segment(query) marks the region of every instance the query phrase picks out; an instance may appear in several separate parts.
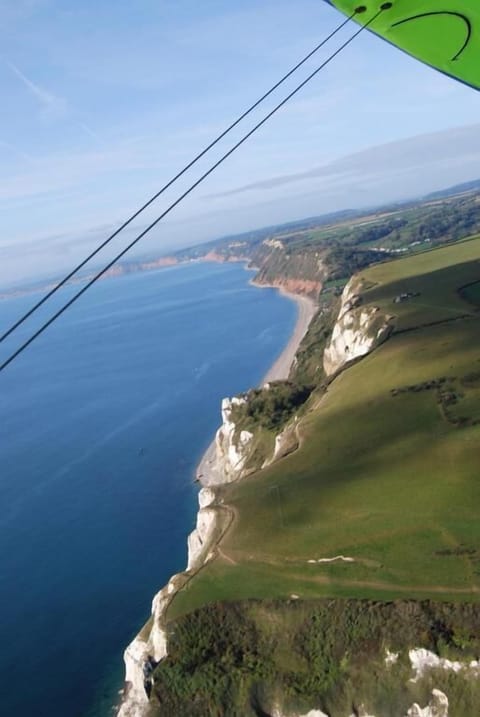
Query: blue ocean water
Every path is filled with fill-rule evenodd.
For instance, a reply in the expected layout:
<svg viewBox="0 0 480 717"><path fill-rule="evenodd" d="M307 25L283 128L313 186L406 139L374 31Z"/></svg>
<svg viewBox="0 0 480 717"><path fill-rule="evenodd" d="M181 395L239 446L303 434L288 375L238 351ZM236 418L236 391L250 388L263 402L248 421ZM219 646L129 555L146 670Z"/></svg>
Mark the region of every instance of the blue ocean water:
<svg viewBox="0 0 480 717"><path fill-rule="evenodd" d="M0 376L0 714L17 717L107 717L123 678L122 651L149 615L152 595L186 563L186 537L195 522L197 488L193 484L195 467L219 422L220 399L257 384L287 341L296 320L296 307L273 290L258 290L248 284L250 276L240 265L195 264L111 279L99 283ZM28 296L0 301L0 330L11 324L37 297ZM1 347L0 358L5 357L15 341Z"/></svg>

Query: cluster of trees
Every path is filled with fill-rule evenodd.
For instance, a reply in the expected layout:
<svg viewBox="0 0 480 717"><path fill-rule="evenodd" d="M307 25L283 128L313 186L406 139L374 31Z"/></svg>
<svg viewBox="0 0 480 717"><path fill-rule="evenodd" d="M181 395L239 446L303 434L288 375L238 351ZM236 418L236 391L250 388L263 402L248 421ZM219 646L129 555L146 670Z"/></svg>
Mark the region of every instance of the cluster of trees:
<svg viewBox="0 0 480 717"><path fill-rule="evenodd" d="M398 388L392 389L391 394L393 397L405 393L418 393L424 391L436 390L437 394L437 402L441 409L446 420L450 423L458 427L465 427L479 425L480 419L471 415L462 415L458 412L461 407L461 401L465 396L464 392L458 387L458 379L455 377L440 377L440 378ZM480 373L474 372L467 375L460 379L461 386L467 388L477 388L480 382Z"/></svg>
<svg viewBox="0 0 480 717"><path fill-rule="evenodd" d="M328 274L329 280L336 280L345 278L350 276L375 262L385 260L385 254L379 251L356 249L355 247L347 245L339 245L329 251L325 258L325 262L328 268Z"/></svg>
<svg viewBox="0 0 480 717"><path fill-rule="evenodd" d="M392 396L396 396L403 393L417 393L423 391L425 391L442 388L448 381L452 381L456 379L449 379L446 377L441 377L437 379L433 379L423 382L392 389L391 394Z"/></svg>
<svg viewBox="0 0 480 717"><path fill-rule="evenodd" d="M363 228L355 234L351 242L355 245L366 243L377 242L408 225L408 220L405 218L397 217L386 221L380 224L375 224L369 227Z"/></svg>
<svg viewBox="0 0 480 717"><path fill-rule="evenodd" d="M173 715L180 717L222 717L251 717L270 714L279 694L288 712L307 712L313 705L332 714L348 714L352 707L368 700L370 708L385 714L406 714L415 693L404 689L411 675L411 667L403 656L412 645L421 646L449 659L468 661L477 657L480 646L480 613L475 605L420 601L395 601L380 603L362 600L269 601L262 604L254 600L246 602L212 604L178 619L170 629L169 655L155 670L150 706L150 716ZM441 687L447 690L462 717L478 716L480 684L459 674L442 675ZM378 660L387 644L392 651L403 653L398 663L387 668ZM425 680L420 687L430 693L429 683Z"/></svg>
<svg viewBox="0 0 480 717"><path fill-rule="evenodd" d="M428 212L423 212L419 217L414 214L410 217L394 219L377 226L362 230L353 241L354 244L376 241L387 237L395 242L411 243L429 241L433 243L440 243L448 241L457 241L480 230L480 206L469 199L436 207Z"/></svg>
<svg viewBox="0 0 480 717"><path fill-rule="evenodd" d="M218 604L207 606L176 621L174 630L169 637L169 656L160 663L155 673L153 691L151 698L151 716L176 715L180 717L220 717L227 714L236 715L245 714L248 709L250 691L255 684L264 680L268 682L274 678L274 667L271 658L271 646L264 643L254 622L238 605Z"/></svg>
<svg viewBox="0 0 480 717"><path fill-rule="evenodd" d="M454 206L443 207L441 211L435 213L432 217L418 225L416 232L419 239L426 238L433 240L443 239L448 240L458 240L470 234L474 233L480 229L480 207L477 203L461 204Z"/></svg>
<svg viewBox="0 0 480 717"><path fill-rule="evenodd" d="M251 390L248 394L246 403L235 409L244 415L234 417L238 425L258 425L269 430L277 430L287 422L290 418L307 400L313 390L313 386L288 382L273 382L267 388Z"/></svg>

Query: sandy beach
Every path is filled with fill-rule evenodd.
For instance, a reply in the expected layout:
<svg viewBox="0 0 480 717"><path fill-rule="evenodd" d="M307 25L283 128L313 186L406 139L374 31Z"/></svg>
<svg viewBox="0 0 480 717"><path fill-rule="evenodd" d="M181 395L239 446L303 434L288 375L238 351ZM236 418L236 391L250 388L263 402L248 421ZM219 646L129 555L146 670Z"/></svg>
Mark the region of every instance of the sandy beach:
<svg viewBox="0 0 480 717"><path fill-rule="evenodd" d="M287 345L265 376L263 382L287 379L297 351L299 346L307 331L313 317L317 309L316 303L308 297L290 293L280 288L280 293L293 301L297 304L298 314L294 331Z"/></svg>
<svg viewBox="0 0 480 717"><path fill-rule="evenodd" d="M291 293L279 287L272 287L278 289L280 293L296 303L298 311L297 319L293 333L287 345L264 377L262 384L271 381L287 379L296 353L301 342L306 333L317 308L317 304L311 298ZM220 475L216 475L214 467L216 447L214 439L198 464L196 478L204 487L221 483L225 479ZM259 288L273 288L262 285L254 284Z"/></svg>

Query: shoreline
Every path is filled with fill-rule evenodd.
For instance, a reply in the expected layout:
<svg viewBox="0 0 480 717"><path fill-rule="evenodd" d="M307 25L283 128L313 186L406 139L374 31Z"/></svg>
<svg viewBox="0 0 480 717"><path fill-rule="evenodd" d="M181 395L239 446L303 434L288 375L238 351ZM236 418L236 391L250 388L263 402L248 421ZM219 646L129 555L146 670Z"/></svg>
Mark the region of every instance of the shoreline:
<svg viewBox="0 0 480 717"><path fill-rule="evenodd" d="M268 284L259 284L252 280L251 284L257 288L275 288L281 295L296 303L298 314L292 335L284 348L267 372L259 385L274 381L287 380L298 349L318 308L317 302L306 296L292 293L281 287ZM215 470L216 459L216 435L203 455L195 472L195 479L203 487L208 487L218 485L224 482L224 476Z"/></svg>
<svg viewBox="0 0 480 717"><path fill-rule="evenodd" d="M296 303L298 312L295 326L292 334L287 344L272 366L267 372L262 382L263 384L270 381L287 380L297 352L300 345L307 332L311 322L319 307L314 300L306 296L292 293L283 288L269 285L260 285L255 283L256 288L274 288L278 290L281 295Z"/></svg>
<svg viewBox="0 0 480 717"><path fill-rule="evenodd" d="M196 526L188 538L188 563L185 569L172 577L153 599L150 621L143 627L124 652L125 680L120 704L116 708L116 717L146 717L149 703L146 688L153 663L157 664L168 655L168 638L166 626L166 613L177 592L213 558L215 553L215 533L221 524L218 514L227 508L217 502L215 487L225 483L225 476L215 471L216 445L215 437L199 463L196 474L201 486L198 497L199 507L197 514ZM287 344L267 373L262 382L287 379L297 350L317 310L317 304L313 299L290 292L280 287L269 287L250 282L258 288L275 288L288 298L296 303L298 311L297 318L293 332Z"/></svg>

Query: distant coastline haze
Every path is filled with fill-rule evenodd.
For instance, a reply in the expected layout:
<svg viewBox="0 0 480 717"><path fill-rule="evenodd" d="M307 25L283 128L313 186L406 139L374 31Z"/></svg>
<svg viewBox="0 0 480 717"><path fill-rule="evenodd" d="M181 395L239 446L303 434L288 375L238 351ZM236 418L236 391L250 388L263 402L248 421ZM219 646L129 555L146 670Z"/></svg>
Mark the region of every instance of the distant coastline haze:
<svg viewBox="0 0 480 717"><path fill-rule="evenodd" d="M226 6L215 3L145 4L133 13L127 3L100 6L90 2L60 13L50 3L7 0L0 11L0 22L4 30L0 82L4 110L0 138L0 210L3 218L0 245L0 286L51 275L70 267L156 190L338 23L338 14L326 4L308 0L297 3L269 0L260 6L253 0ZM366 32L315 82L267 126L139 247L139 253L169 251L216 237L338 209L362 207L418 195L477 177L480 134L477 123L480 95L418 63ZM192 180L240 136L241 129L202 162ZM169 192L159 211L188 185L187 179ZM142 228L156 214L152 211L136 226Z"/></svg>

